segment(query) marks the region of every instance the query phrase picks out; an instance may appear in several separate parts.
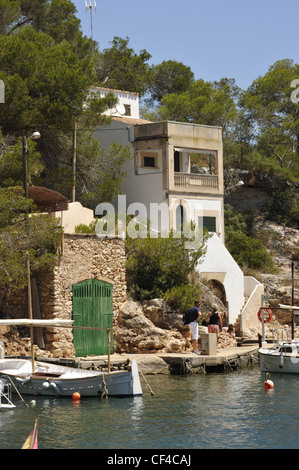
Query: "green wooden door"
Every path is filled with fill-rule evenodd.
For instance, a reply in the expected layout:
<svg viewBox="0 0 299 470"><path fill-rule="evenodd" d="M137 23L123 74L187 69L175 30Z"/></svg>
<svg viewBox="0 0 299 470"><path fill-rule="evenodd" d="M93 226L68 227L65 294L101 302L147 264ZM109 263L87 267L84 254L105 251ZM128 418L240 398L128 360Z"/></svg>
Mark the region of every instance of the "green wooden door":
<svg viewBox="0 0 299 470"><path fill-rule="evenodd" d="M73 285L73 318L75 327L100 328L111 328L110 337L111 337L110 348L110 352L113 353L112 326L113 318L112 295L112 285L105 282L94 279L89 279ZM107 344L107 334L106 330L78 329L74 328L73 333L74 345L76 352L76 356L101 355L108 353Z"/></svg>

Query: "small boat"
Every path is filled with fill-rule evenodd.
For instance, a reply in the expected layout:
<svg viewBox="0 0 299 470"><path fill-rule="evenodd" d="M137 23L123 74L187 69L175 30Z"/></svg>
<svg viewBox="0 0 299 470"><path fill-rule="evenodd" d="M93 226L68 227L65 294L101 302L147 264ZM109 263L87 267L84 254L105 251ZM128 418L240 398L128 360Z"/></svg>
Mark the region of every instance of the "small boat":
<svg viewBox="0 0 299 470"><path fill-rule="evenodd" d="M81 397L88 396L133 396L142 395L137 363L133 360L129 369L130 370L105 372L99 371L92 371L64 366L38 361L34 361L34 373L32 370L32 363L31 359L5 358L0 360L0 378L9 378L21 395L65 396L71 396L75 393L79 393Z"/></svg>
<svg viewBox="0 0 299 470"><path fill-rule="evenodd" d="M289 341L285 340L276 342L273 347L262 345L264 346L259 349L259 353L261 370L265 372L273 372L284 373L299 374L299 339L294 339Z"/></svg>
<svg viewBox="0 0 299 470"><path fill-rule="evenodd" d="M3 348L0 357L0 378L7 378L16 388L21 395L69 396L78 393L82 396L135 396L142 395L142 390L139 375L137 363L133 360L128 370L116 371L111 371L110 364L110 349L108 346L108 371L91 371L83 369L64 366L38 361L34 359L33 348L31 351L31 358L7 358L3 357ZM0 319L0 325L23 325L32 327L72 327L73 321L56 319L54 320L42 320L26 319L6 320ZM110 344L110 330L107 328L107 343Z"/></svg>
<svg viewBox="0 0 299 470"><path fill-rule="evenodd" d="M38 427L39 419L38 417L35 421L35 423L34 427L32 431L27 438L22 447L22 449L38 449Z"/></svg>

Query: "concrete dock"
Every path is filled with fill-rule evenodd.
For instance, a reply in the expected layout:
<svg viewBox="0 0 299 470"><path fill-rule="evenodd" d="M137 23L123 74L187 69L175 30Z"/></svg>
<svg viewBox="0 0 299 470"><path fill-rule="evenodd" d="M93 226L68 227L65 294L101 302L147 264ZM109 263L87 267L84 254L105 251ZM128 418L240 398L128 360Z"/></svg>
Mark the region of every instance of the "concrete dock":
<svg viewBox="0 0 299 470"><path fill-rule="evenodd" d="M233 370L237 368L252 365L258 363L258 344L245 346L224 348L217 350L217 355L211 355L195 354L191 352L177 353L130 354L111 354L110 359L111 369L120 367L134 359L137 363L140 371L145 374L164 374L168 373L185 375L192 373L199 373L203 372ZM90 369L106 369L108 366L108 355L92 356L81 358L76 358L76 366L81 368Z"/></svg>

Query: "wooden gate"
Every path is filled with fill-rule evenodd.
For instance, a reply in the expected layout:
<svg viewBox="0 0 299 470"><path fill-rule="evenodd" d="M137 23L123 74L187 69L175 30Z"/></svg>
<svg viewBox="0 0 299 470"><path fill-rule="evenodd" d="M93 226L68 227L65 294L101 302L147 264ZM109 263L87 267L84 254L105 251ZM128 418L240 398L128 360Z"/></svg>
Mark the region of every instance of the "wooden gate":
<svg viewBox="0 0 299 470"><path fill-rule="evenodd" d="M111 328L110 337L110 354L113 350L112 328L113 320L112 293L112 285L108 283L94 279L89 279L73 285L73 318L75 327L100 328ZM89 355L99 355L108 354L107 341L107 334L106 330L79 329L74 328L73 333L74 343L74 347L76 351L76 356L83 357Z"/></svg>

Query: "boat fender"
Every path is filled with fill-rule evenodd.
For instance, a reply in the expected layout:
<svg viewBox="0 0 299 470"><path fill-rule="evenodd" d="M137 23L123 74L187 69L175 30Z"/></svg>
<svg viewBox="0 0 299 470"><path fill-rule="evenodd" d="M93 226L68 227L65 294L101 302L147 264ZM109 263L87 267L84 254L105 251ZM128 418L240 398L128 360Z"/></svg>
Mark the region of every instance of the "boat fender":
<svg viewBox="0 0 299 470"><path fill-rule="evenodd" d="M47 381L45 382L43 382L42 385L42 389L44 390L48 390L50 386L49 382Z"/></svg>
<svg viewBox="0 0 299 470"><path fill-rule="evenodd" d="M16 381L20 383L22 385L26 384L27 383L31 380L31 376L29 375L27 376L23 379L19 377L16 377Z"/></svg>
<svg viewBox="0 0 299 470"><path fill-rule="evenodd" d="M279 368L282 368L284 364L284 358L283 354L280 354L279 361Z"/></svg>
<svg viewBox="0 0 299 470"><path fill-rule="evenodd" d="M49 382L49 386L51 386L56 392L58 396L59 394L60 396L61 392L58 386L53 382Z"/></svg>

